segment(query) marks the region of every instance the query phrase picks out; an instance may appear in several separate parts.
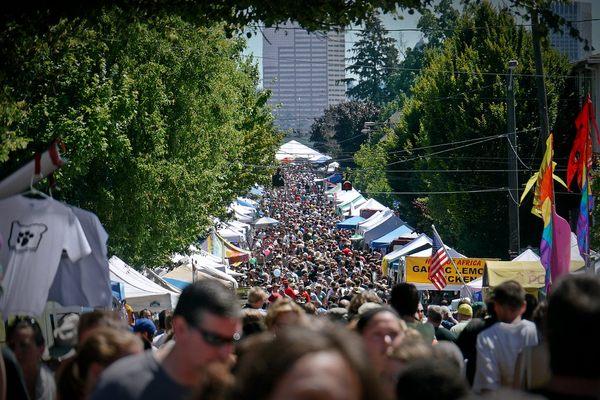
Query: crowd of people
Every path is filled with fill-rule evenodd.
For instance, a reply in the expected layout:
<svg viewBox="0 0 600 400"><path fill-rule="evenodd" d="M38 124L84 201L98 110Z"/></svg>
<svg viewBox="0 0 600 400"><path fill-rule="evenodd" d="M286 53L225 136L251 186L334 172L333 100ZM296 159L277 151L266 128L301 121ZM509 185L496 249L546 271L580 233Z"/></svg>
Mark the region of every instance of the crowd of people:
<svg viewBox="0 0 600 400"><path fill-rule="evenodd" d="M255 399L462 399L481 398L540 399L600 399L600 347L595 342L600 323L600 277L591 275L570 275L556 282L547 300L538 302L513 280L494 287L481 304L462 298L454 311L443 298L437 305L410 283L394 283L380 271L381 254L354 245L350 232L336 229L337 216L332 202L315 182L315 173L305 167L289 166L283 169L285 186L268 191L260 200L261 212L279 221L279 225L255 231L251 243L254 261L239 270L244 273L242 284L251 287L243 301L217 281L203 280L185 287L173 312L161 312L156 321L148 310L142 310L135 320L125 320L115 313L102 310L84 314L77 320L66 317L59 336L74 345L74 350L61 356L53 366L43 362L45 342L39 325L31 318L18 318L11 323L7 332L8 347L3 347L3 385L8 399Z"/></svg>

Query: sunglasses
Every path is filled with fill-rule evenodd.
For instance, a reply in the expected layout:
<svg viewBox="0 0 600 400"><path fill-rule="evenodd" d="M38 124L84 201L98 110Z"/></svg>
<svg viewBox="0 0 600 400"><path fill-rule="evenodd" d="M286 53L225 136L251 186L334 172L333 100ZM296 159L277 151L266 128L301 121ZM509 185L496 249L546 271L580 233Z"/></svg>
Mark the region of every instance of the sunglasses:
<svg viewBox="0 0 600 400"><path fill-rule="evenodd" d="M241 339L241 335L238 331L231 337L225 337L213 332L204 329L199 326L190 326L194 329L200 334L205 342L212 346L218 347L222 347L222 346L234 344Z"/></svg>

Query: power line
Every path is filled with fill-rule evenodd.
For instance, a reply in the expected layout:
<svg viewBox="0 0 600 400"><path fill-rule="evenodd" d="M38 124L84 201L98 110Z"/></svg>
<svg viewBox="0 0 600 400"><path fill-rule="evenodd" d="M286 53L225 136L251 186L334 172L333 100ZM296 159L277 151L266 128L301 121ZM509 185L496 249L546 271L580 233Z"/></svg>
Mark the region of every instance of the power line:
<svg viewBox="0 0 600 400"><path fill-rule="evenodd" d="M435 70L434 72L451 74L456 75L485 76L508 76L508 73L504 72L473 72L459 71ZM323 65L323 62L318 60L313 61L311 60L305 60L297 58L275 57L253 55L253 57L265 59L275 60L279 61L280 60L298 63L313 64ZM558 78L571 79L593 79L590 77L582 77L566 75L548 75L513 73L512 76L528 77L533 78L542 76L546 79L554 79ZM353 66L361 68L376 68L395 71L414 71L419 72L423 70L423 68L392 67L357 64L353 64Z"/></svg>
<svg viewBox="0 0 600 400"><path fill-rule="evenodd" d="M508 191L508 188L504 187L499 188L481 189L468 190L450 191L405 191L407 192L399 191L378 192L376 191L361 191L361 193L372 194L378 194L401 195L425 195L448 194L456 194L479 193L486 193L501 192Z"/></svg>
<svg viewBox="0 0 600 400"><path fill-rule="evenodd" d="M486 138L479 141L465 144L464 145L442 150L429 154L430 155L434 155L456 150L467 147L483 143L503 137L507 137L507 134L501 134L503 135L498 135ZM407 159L397 161L387 164L389 166L397 164L416 160L418 159L427 158L428 154L420 155Z"/></svg>

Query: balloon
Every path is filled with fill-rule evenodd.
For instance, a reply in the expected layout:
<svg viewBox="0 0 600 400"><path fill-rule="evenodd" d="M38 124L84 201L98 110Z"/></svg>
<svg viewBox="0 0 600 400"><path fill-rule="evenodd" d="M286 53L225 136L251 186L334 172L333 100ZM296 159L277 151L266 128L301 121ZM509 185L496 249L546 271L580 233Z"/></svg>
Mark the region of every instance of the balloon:
<svg viewBox="0 0 600 400"><path fill-rule="evenodd" d="M254 257L252 257L251 259L250 257L249 263L253 265L256 265L257 261L258 260Z"/></svg>
<svg viewBox="0 0 600 400"><path fill-rule="evenodd" d="M281 276L281 272L280 269L274 269L273 271L273 275L277 278L279 278Z"/></svg>

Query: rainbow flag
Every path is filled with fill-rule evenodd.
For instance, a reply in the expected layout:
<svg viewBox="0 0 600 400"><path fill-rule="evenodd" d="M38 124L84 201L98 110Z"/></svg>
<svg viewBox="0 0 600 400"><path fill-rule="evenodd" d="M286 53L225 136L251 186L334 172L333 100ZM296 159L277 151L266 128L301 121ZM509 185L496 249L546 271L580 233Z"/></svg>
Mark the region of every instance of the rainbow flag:
<svg viewBox="0 0 600 400"><path fill-rule="evenodd" d="M229 242L220 235L213 231L207 239L208 252L220 258L224 261L227 259L231 265L236 265L242 262L249 261L251 251L242 249Z"/></svg>
<svg viewBox="0 0 600 400"><path fill-rule="evenodd" d="M589 218L590 212L593 208L593 197L591 193L590 181L587 167L584 162L583 169L581 197L579 215L576 230L578 246L580 254L584 257L589 253L589 230L590 222Z"/></svg>
<svg viewBox="0 0 600 400"><path fill-rule="evenodd" d="M553 280L569 271L570 257L570 228L568 222L559 216L555 211L554 196L554 179L565 185L553 172L556 165L553 161L553 134L550 134L546 142L546 150L539 170L529 181L522 196L521 201L535 183L532 213L543 220L543 229L540 247L540 261L545 269L545 288L547 294Z"/></svg>
<svg viewBox="0 0 600 400"><path fill-rule="evenodd" d="M534 194L534 214L541 216L544 225L540 247L540 260L546 271L545 285L547 293L551 282L551 268L552 256L553 234L553 214L554 204L553 167L552 163L553 153L553 134L550 134L546 142L546 151L543 158L538 177Z"/></svg>

